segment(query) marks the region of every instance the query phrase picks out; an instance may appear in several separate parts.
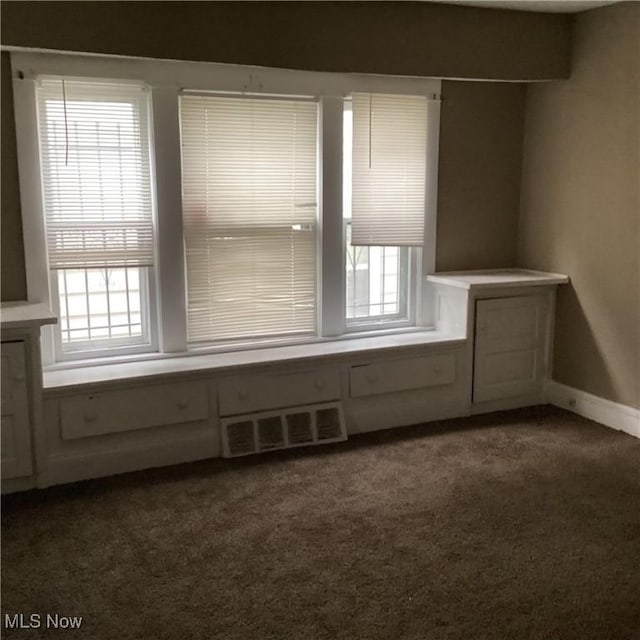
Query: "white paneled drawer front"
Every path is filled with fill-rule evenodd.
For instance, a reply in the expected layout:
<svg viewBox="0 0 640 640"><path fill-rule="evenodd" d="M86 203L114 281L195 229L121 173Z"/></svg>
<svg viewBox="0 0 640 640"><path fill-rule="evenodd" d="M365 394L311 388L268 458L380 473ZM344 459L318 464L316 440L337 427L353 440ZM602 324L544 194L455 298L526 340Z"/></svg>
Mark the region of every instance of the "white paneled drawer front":
<svg viewBox="0 0 640 640"><path fill-rule="evenodd" d="M206 420L209 413L206 383L202 382L159 385L140 388L82 395L60 399L60 421L62 438L66 440L175 424Z"/></svg>
<svg viewBox="0 0 640 640"><path fill-rule="evenodd" d="M418 389L433 386L451 384L456 380L456 361L455 354L448 353L397 360L382 361L358 366L352 366L350 372L350 381L351 397L356 397Z"/></svg>
<svg viewBox="0 0 640 640"><path fill-rule="evenodd" d="M339 368L320 368L319 369L294 372L272 373L261 375L234 378L221 381L219 388L219 412L221 416L234 415L266 410L335 400L340 397L340 385Z"/></svg>

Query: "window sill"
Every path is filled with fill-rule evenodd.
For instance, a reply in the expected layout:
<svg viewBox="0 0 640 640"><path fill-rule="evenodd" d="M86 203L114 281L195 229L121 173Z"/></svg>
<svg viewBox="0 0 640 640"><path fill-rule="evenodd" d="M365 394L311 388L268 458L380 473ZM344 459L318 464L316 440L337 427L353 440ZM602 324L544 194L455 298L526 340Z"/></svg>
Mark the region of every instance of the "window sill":
<svg viewBox="0 0 640 640"><path fill-rule="evenodd" d="M267 347L229 352L208 353L203 355L163 354L152 359L98 365L83 363L62 369L46 368L43 373L43 389L50 392L68 390L75 387L98 384L115 383L125 380L143 380L149 378L163 378L187 374L220 373L252 366L260 366L302 361L307 359L326 358L355 355L374 354L381 351L417 347L430 344L441 345L464 344L465 338L440 331L426 329L408 332L374 336L354 336L295 345Z"/></svg>

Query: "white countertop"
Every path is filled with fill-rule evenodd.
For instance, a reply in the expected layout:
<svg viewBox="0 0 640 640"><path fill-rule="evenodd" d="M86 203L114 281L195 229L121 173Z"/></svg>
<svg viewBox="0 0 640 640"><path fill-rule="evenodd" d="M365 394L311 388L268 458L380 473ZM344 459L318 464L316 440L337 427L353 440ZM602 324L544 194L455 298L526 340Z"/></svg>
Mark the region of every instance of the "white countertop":
<svg viewBox="0 0 640 640"><path fill-rule="evenodd" d="M312 358L373 354L380 351L429 345L442 345L463 344L465 339L434 330L422 330L390 335L329 340L305 344L196 355L180 355L162 354L146 360L108 364L80 364L72 368L48 369L44 371L44 389L67 389L80 385L106 383L126 379L170 376L179 374L229 371L248 366L290 363L299 363Z"/></svg>
<svg viewBox="0 0 640 640"><path fill-rule="evenodd" d="M426 276L427 281L467 289L518 287L553 285L563 284L569 282L569 277L565 275L517 268L505 269L477 270L468 271L444 272Z"/></svg>
<svg viewBox="0 0 640 640"><path fill-rule="evenodd" d="M8 329L38 327L47 324L53 324L57 323L57 318L44 303L33 303L22 301L17 302L2 302L0 306L0 323L2 329Z"/></svg>

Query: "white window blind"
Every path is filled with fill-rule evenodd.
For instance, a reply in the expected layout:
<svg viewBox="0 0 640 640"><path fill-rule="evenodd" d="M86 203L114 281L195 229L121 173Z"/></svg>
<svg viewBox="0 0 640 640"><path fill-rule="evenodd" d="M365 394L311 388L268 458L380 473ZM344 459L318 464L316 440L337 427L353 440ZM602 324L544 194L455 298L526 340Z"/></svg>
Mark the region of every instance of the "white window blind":
<svg viewBox="0 0 640 640"><path fill-rule="evenodd" d="M316 327L317 128L317 103L309 100L204 96L186 94L181 97L181 114L184 230L187 268L188 338L190 343L207 341L256 338L279 335L313 333Z"/></svg>
<svg viewBox="0 0 640 640"><path fill-rule="evenodd" d="M352 245L401 246L422 246L424 234L426 162L427 146L427 102L424 96L355 93L352 98L353 120Z"/></svg>
<svg viewBox="0 0 640 640"><path fill-rule="evenodd" d="M115 84L106 82L42 78L37 88L42 171L49 265L53 269L132 267L153 265L153 224L149 161L147 97L143 86L134 84Z"/></svg>

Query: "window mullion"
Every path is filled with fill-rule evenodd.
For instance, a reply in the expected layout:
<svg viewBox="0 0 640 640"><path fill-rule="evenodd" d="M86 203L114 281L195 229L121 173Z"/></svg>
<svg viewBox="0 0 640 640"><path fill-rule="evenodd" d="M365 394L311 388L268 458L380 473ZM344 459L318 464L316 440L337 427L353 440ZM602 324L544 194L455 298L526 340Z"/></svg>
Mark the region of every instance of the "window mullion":
<svg viewBox="0 0 640 640"><path fill-rule="evenodd" d="M343 97L323 97L321 101L321 228L321 308L319 334L323 336L334 336L342 334L344 330L345 304L345 256L344 227L342 218L343 124Z"/></svg>
<svg viewBox="0 0 640 640"><path fill-rule="evenodd" d="M162 352L176 352L185 351L187 346L183 233L181 179L181 157L178 89L169 87L154 87L152 91L154 168L155 174L157 224L157 248L158 308L160 347Z"/></svg>

